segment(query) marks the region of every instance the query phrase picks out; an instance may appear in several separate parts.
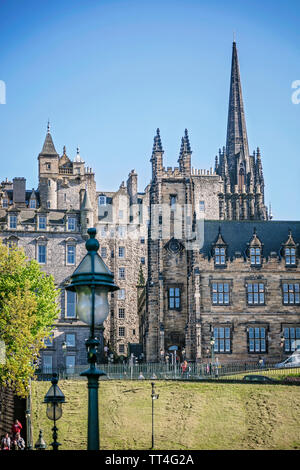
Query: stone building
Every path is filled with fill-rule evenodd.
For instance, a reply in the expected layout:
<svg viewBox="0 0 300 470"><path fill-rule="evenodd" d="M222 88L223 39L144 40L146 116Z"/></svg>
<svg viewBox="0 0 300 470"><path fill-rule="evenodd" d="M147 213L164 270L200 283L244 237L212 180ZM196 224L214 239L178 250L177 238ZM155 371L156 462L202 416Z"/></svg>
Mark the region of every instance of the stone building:
<svg viewBox="0 0 300 470"><path fill-rule="evenodd" d="M117 191L109 192L96 189L95 173L85 163L78 150L73 160L68 156L65 146L61 155L57 154L48 125L44 146L38 156L39 180L37 189L26 190L26 180L21 177L0 183L0 237L7 244L14 243L23 248L30 259L36 259L47 273L52 274L60 290L61 314L54 327L52 340L42 352L42 368L49 370L66 366L70 371L77 365L86 364L85 341L89 329L76 318L74 293L65 290L66 283L84 255L88 227L96 226L101 256L112 272L120 289L110 295L110 315L97 334L117 356L127 355L132 345L142 345L147 361L160 361L170 346L176 346L191 361L201 361L211 354L211 343L220 360L255 359L260 355L274 358L291 352L300 341L299 298L300 275L298 262L300 233L300 223L272 221L265 204L264 193L265 187L260 150L249 152L237 52L235 41L233 46L226 145L215 159L215 167L208 170L193 168L191 147L188 131L183 132L177 168L163 166L164 152L159 128L156 132L151 159L152 179L143 192L138 192L138 176L133 169Z"/></svg>

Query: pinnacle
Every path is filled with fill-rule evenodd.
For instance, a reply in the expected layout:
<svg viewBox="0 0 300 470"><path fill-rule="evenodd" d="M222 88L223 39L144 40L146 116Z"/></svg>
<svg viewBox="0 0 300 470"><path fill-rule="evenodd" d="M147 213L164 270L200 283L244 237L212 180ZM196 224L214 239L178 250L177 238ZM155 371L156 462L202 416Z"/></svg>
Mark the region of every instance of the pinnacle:
<svg viewBox="0 0 300 470"><path fill-rule="evenodd" d="M158 127L156 133L156 134L154 138L153 150L153 154L155 152L163 152L162 144L160 135L160 131Z"/></svg>

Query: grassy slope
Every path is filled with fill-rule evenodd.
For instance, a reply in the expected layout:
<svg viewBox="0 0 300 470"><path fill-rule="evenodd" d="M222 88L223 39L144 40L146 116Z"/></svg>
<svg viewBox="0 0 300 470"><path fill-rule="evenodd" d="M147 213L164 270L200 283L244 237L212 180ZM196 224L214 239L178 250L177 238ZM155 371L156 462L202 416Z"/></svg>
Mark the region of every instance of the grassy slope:
<svg viewBox="0 0 300 470"><path fill-rule="evenodd" d="M159 400L155 401L155 448L161 449L300 449L300 395L298 387L279 385L262 385L191 383L168 382L158 381L155 388L159 395ZM100 449L149 449L151 444L151 383L147 381L102 381L100 385L99 408L101 438ZM87 389L85 381L61 381L59 385L64 393L67 401L62 418L58 421L59 437L63 449L86 449ZM37 441L39 428L44 430L44 437L48 445L52 442L51 435L51 423L46 416L43 398L49 387L50 382L33 382L32 387L32 405L33 443Z"/></svg>

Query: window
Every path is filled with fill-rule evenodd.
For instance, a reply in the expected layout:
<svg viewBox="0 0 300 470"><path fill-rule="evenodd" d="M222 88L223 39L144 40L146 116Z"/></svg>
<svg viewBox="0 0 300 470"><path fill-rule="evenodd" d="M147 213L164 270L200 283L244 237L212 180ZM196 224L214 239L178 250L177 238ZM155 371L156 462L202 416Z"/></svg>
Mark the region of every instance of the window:
<svg viewBox="0 0 300 470"><path fill-rule="evenodd" d="M119 279L125 279L125 269L126 268L123 267L119 268Z"/></svg>
<svg viewBox="0 0 300 470"><path fill-rule="evenodd" d="M283 331L284 341L284 348L285 352L293 352L300 348L300 326L296 327L292 326L294 327L284 327Z"/></svg>
<svg viewBox="0 0 300 470"><path fill-rule="evenodd" d="M287 305L290 304L299 304L300 302L299 298L300 300L299 288L300 284L298 283L283 283L282 287L283 291L283 303Z"/></svg>
<svg viewBox="0 0 300 470"><path fill-rule="evenodd" d="M171 209L174 209L174 207L176 204L177 196L175 195L171 195L170 197L170 201Z"/></svg>
<svg viewBox="0 0 300 470"><path fill-rule="evenodd" d="M51 184L51 180L48 180L48 185L50 188Z"/></svg>
<svg viewBox="0 0 300 470"><path fill-rule="evenodd" d="M125 335L125 327L119 327L119 335L120 337L124 337Z"/></svg>
<svg viewBox="0 0 300 470"><path fill-rule="evenodd" d="M41 264L46 264L46 245L38 245L38 262Z"/></svg>
<svg viewBox="0 0 300 470"><path fill-rule="evenodd" d="M119 353L122 354L125 352L125 345L123 344L119 344Z"/></svg>
<svg viewBox="0 0 300 470"><path fill-rule="evenodd" d="M8 200L9 199L5 198L4 197L2 205L4 209L5 208L8 207Z"/></svg>
<svg viewBox="0 0 300 470"><path fill-rule="evenodd" d="M68 220L68 230L71 231L75 231L76 229L76 219L72 217L69 217Z"/></svg>
<svg viewBox="0 0 300 470"><path fill-rule="evenodd" d="M39 227L38 225L39 229L44 230L46 229L46 217L44 216L39 216Z"/></svg>
<svg viewBox="0 0 300 470"><path fill-rule="evenodd" d="M66 372L70 374L74 373L75 365L75 356L73 355L71 356L66 356Z"/></svg>
<svg viewBox="0 0 300 470"><path fill-rule="evenodd" d="M145 238L142 237L140 240L141 245L142 244L145 244Z"/></svg>
<svg viewBox="0 0 300 470"><path fill-rule="evenodd" d="M36 200L34 199L30 199L29 203L29 207L33 209L37 208L36 207Z"/></svg>
<svg viewBox="0 0 300 470"><path fill-rule="evenodd" d="M145 265L145 259L143 256L141 259L141 264L144 265Z"/></svg>
<svg viewBox="0 0 300 470"><path fill-rule="evenodd" d="M215 305L228 305L229 303L229 283L227 282L221 282L215 283L216 282L212 283L212 303Z"/></svg>
<svg viewBox="0 0 300 470"><path fill-rule="evenodd" d="M250 248L250 258L251 266L256 266L261 265L261 249L259 248Z"/></svg>
<svg viewBox="0 0 300 470"><path fill-rule="evenodd" d="M294 266L296 263L296 249L294 248L285 248L285 262L286 266Z"/></svg>
<svg viewBox="0 0 300 470"><path fill-rule="evenodd" d="M125 247L119 247L119 258L124 258L125 256Z"/></svg>
<svg viewBox="0 0 300 470"><path fill-rule="evenodd" d="M106 258L107 256L107 248L105 247L101 247L101 256L102 258Z"/></svg>
<svg viewBox="0 0 300 470"><path fill-rule="evenodd" d="M181 293L180 288L174 287L170 288L169 289L169 309L180 309L181 305Z"/></svg>
<svg viewBox="0 0 300 470"><path fill-rule="evenodd" d="M9 228L12 229L16 229L17 227L17 216L13 215L12 214L9 218Z"/></svg>
<svg viewBox="0 0 300 470"><path fill-rule="evenodd" d="M65 291L66 293L66 304L67 302L66 309L66 317L71 318L76 318L76 293L71 291Z"/></svg>
<svg viewBox="0 0 300 470"><path fill-rule="evenodd" d="M135 336L136 332L136 330L134 328L132 331L133 336Z"/></svg>
<svg viewBox="0 0 300 470"><path fill-rule="evenodd" d="M46 163L46 167L49 171L51 168L51 163Z"/></svg>
<svg viewBox="0 0 300 470"><path fill-rule="evenodd" d="M265 353L266 351L266 328L264 327L249 327L248 330L248 352L251 353Z"/></svg>
<svg viewBox="0 0 300 470"><path fill-rule="evenodd" d="M104 228L103 225L100 230L100 233L101 237L105 238L107 234L107 230L105 226Z"/></svg>
<svg viewBox="0 0 300 470"><path fill-rule="evenodd" d="M75 246L73 245L67 245L67 264L74 265L75 263Z"/></svg>
<svg viewBox="0 0 300 470"><path fill-rule="evenodd" d="M217 266L224 265L226 264L225 259L225 248L220 247L216 247L215 250L215 265Z"/></svg>
<svg viewBox="0 0 300 470"><path fill-rule="evenodd" d="M118 292L118 299L120 300L124 300L125 298L125 289L119 289Z"/></svg>
<svg viewBox="0 0 300 470"><path fill-rule="evenodd" d="M119 308L119 319L124 319L125 317L125 309L123 308Z"/></svg>
<svg viewBox="0 0 300 470"><path fill-rule="evenodd" d="M45 355L44 357L43 355L43 373L51 374L52 372L52 356Z"/></svg>
<svg viewBox="0 0 300 470"><path fill-rule="evenodd" d="M47 201L47 208L50 209L50 205L51 205L50 201Z"/></svg>
<svg viewBox="0 0 300 470"><path fill-rule="evenodd" d="M214 330L214 337L215 341L214 346L214 351L217 353L230 353L231 351L231 332L230 327L215 327Z"/></svg>
<svg viewBox="0 0 300 470"><path fill-rule="evenodd" d="M265 303L265 285L262 283L249 283L247 286L247 299L248 305L261 305Z"/></svg>
<svg viewBox="0 0 300 470"><path fill-rule="evenodd" d="M124 211L123 210L119 210L119 219L123 219L124 213Z"/></svg>
<svg viewBox="0 0 300 470"><path fill-rule="evenodd" d="M118 229L118 233L120 238L124 238L126 233L126 227L122 226L119 226Z"/></svg>
<svg viewBox="0 0 300 470"><path fill-rule="evenodd" d="M199 200L199 208L200 212L205 212L205 201L201 200L200 202Z"/></svg>
<svg viewBox="0 0 300 470"><path fill-rule="evenodd" d="M67 347L75 347L76 344L75 339L75 334L66 334L66 343Z"/></svg>
<svg viewBox="0 0 300 470"><path fill-rule="evenodd" d="M106 196L102 195L100 195L98 201L99 201L99 205L106 205Z"/></svg>

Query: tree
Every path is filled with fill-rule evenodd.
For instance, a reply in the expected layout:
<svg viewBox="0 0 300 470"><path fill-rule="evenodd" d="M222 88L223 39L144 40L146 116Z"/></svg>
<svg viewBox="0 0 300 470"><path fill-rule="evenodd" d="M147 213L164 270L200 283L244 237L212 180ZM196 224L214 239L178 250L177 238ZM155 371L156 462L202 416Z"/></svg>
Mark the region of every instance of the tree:
<svg viewBox="0 0 300 470"><path fill-rule="evenodd" d="M5 346L5 362L0 365L0 383L2 387L8 386L18 395L22 397L27 396L29 379L33 377L39 352L44 346L44 340L50 336L53 328L53 324L59 313L58 300L59 290L55 287L54 278L44 273L36 261L27 259L23 250L16 247L8 247L0 241L0 339Z"/></svg>

